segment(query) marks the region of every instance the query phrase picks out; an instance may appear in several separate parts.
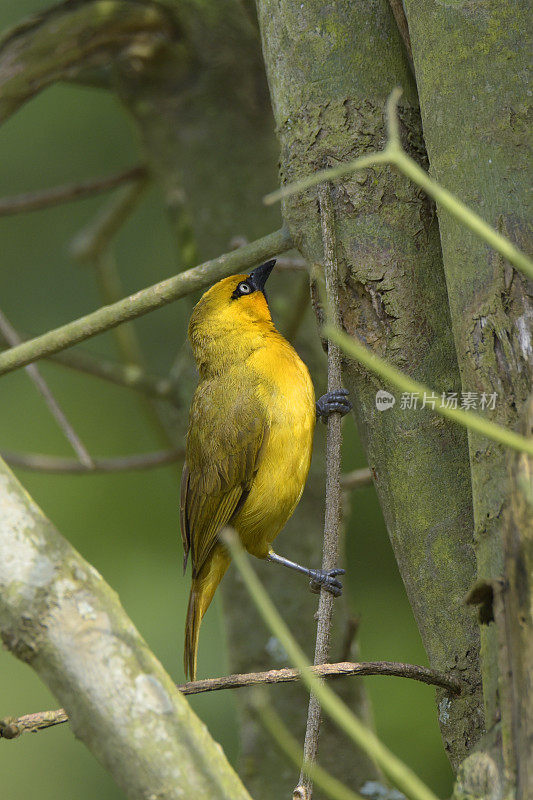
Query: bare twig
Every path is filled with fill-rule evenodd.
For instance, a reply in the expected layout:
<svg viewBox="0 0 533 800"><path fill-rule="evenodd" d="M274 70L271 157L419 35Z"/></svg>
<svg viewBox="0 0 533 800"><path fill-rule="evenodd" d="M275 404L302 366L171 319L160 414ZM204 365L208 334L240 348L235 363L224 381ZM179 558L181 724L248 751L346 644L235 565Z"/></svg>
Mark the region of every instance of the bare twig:
<svg viewBox="0 0 533 800"><path fill-rule="evenodd" d="M372 485L373 476L371 470L368 468L360 468L352 471L341 476L341 484L343 489L350 490L367 486Z"/></svg>
<svg viewBox="0 0 533 800"><path fill-rule="evenodd" d="M408 25L402 0L388 0L400 34L404 44L409 64L414 75L414 67L412 50Z"/></svg>
<svg viewBox="0 0 533 800"><path fill-rule="evenodd" d="M20 453L8 451L1 451L0 456L12 467L34 471L61 474L83 474L110 473L128 471L137 471L165 466L180 460L184 457L184 450L166 450L111 458L93 459L91 465L87 465L73 459L58 457L35 453Z"/></svg>
<svg viewBox="0 0 533 800"><path fill-rule="evenodd" d="M9 197L0 198L0 216L4 216L34 211L88 197L98 193L106 192L129 181L139 181L147 176L147 171L145 166L140 165L124 171L111 175L71 184L58 186L47 189L25 193Z"/></svg>
<svg viewBox="0 0 533 800"><path fill-rule="evenodd" d="M93 336L113 328L122 323L149 313L193 292L205 288L213 282L233 273L237 273L292 247L292 241L287 229L281 229L237 250L222 255L205 263L139 291L132 295L42 335L0 354L0 374L4 374L41 358L47 357Z"/></svg>
<svg viewBox="0 0 533 800"><path fill-rule="evenodd" d="M341 519L341 493L340 478L342 437L340 413L329 414L327 426L325 515L322 570L329 571L337 567ZM333 210L330 192L330 185L326 183L318 187L318 195L324 252L324 261L327 301L336 326L340 326L337 260ZM334 596L323 588L320 593L314 665L323 664L329 660L330 634ZM309 705L304 747L304 761L314 763L317 758L321 711L317 698L311 694ZM328 341L328 392L340 389L342 380L340 351L337 345ZM312 796L312 783L308 775L302 770L298 785L293 792L310 800Z"/></svg>
<svg viewBox="0 0 533 800"><path fill-rule="evenodd" d="M79 459L79 465L89 469L94 465L92 459L73 427L66 417L36 365L32 364L25 367L28 375L45 401L48 407ZM0 310L0 331L8 343L12 346L19 345L22 341L16 330L12 326L4 314Z"/></svg>
<svg viewBox="0 0 533 800"><path fill-rule="evenodd" d="M352 676L364 676L375 675L401 677L444 688L456 694L461 692L461 684L457 679L422 666L393 662L340 662L332 664L323 664L312 667L312 671L325 678L336 678ZM182 684L177 687L182 694L188 695L221 690L243 688L253 686L297 681L300 677L300 670L289 668L262 672L238 674L196 681ZM39 712L18 717L0 720L0 738L15 738L24 732L35 732L68 721L68 716L63 708L52 711Z"/></svg>
<svg viewBox="0 0 533 800"><path fill-rule="evenodd" d="M268 732L283 754L298 767L303 766L310 778L323 792L331 800L365 800L361 794L355 792L316 763L308 763L304 761L303 750L282 719L274 710L268 700L267 692L263 689L256 689L252 698L252 707L256 713L259 721L263 728ZM305 800L300 793L299 796L295 793L292 800Z"/></svg>
<svg viewBox="0 0 533 800"><path fill-rule="evenodd" d="M376 675L402 677L445 688L455 693L461 693L461 683L455 678L422 666L402 663L381 661L373 662L353 662L347 661L343 662L321 664L311 667L312 672L322 677L331 678L358 675ZM292 682L300 679L300 670L292 668L284 668L262 672L237 674L224 677L199 680L179 685L179 690L186 694L193 694L224 689L240 688L253 685Z"/></svg>

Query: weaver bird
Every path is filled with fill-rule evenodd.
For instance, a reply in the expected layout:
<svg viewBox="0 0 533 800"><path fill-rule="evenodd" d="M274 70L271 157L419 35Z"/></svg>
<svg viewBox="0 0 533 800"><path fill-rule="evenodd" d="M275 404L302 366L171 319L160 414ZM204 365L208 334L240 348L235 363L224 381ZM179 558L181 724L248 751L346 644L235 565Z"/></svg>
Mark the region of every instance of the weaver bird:
<svg viewBox="0 0 533 800"><path fill-rule="evenodd" d="M221 280L204 294L192 312L188 333L200 378L191 406L185 461L181 485L181 528L184 550L184 571L189 553L192 561L192 582L187 613L183 667L191 680L195 680L200 623L230 562L228 551L217 536L226 524L234 528L246 550L254 556L281 564L309 575L314 583L340 595L342 587L336 577L345 571L337 569L327 572L305 568L274 553L271 544L294 511L302 494L310 465L313 435L317 413L325 419L332 412L348 413L351 406L344 389L324 395L316 404L309 371L290 344L274 327L264 289L265 283L275 264L273 259L245 275L235 275Z"/></svg>

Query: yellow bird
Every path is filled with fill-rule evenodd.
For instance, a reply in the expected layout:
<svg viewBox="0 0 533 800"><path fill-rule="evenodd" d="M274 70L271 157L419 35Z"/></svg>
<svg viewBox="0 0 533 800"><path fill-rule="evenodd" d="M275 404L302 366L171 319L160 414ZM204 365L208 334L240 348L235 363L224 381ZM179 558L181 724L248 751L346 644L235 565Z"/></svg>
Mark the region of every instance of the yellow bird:
<svg viewBox="0 0 533 800"><path fill-rule="evenodd" d="M245 549L256 557L280 563L309 575L315 583L338 595L342 587L336 578L343 570L324 571L307 569L274 553L271 544L294 511L302 494L310 465L314 427L317 413L325 418L334 411L346 414L351 407L345 389L325 395L316 403L309 371L294 349L274 327L264 289L265 283L275 264L274 259L253 270L250 275L235 275L219 281L204 294L192 312L188 332L200 378L191 406L185 461L181 485L181 529L185 556L184 569L190 552L192 563L192 581L186 621L184 656L185 674L195 681L200 623L230 562L230 556L217 535L226 524L235 528Z"/></svg>

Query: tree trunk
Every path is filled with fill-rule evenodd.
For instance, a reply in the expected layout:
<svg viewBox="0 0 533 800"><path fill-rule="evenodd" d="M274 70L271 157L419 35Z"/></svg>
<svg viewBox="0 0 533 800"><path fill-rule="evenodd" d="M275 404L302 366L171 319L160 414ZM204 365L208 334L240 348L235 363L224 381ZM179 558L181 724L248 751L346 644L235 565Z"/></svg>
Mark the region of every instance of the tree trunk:
<svg viewBox="0 0 533 800"><path fill-rule="evenodd" d="M525 800L533 787L533 546L533 459L525 454L513 454L509 457L511 496L504 532L504 551L505 575L501 593L502 618L497 620L502 634L500 638L501 691L507 713L503 715L503 740L509 777L516 787L518 800ZM533 437L533 396L528 403L522 433Z"/></svg>
<svg viewBox="0 0 533 800"><path fill-rule="evenodd" d="M453 764L457 764L476 743L482 728L477 626L463 599L475 576L472 536L473 527L466 433L426 410L404 410L399 401L388 411L376 411L375 394L382 384L355 363L345 363L345 380L355 401L359 427L403 580L432 666L459 676L469 687L457 700L437 692L444 743ZM388 3L307 1L304 9L288 1L260 0L258 6L264 53L281 151L282 182L291 181L381 147L384 140L383 107L392 88L400 82L405 90L400 122L405 148L424 165L425 158L416 93ZM418 189L386 167L359 173L332 188L341 275L341 310L344 328L408 373L441 391L459 390L460 383L449 320L448 308L434 208ZM323 257L315 189L287 200L283 213L295 242L308 261L319 264Z"/></svg>
<svg viewBox="0 0 533 800"><path fill-rule="evenodd" d="M488 0L476 5L462 3L442 5L436 2L418 3L408 0L406 4L426 142L433 176L521 248L528 250L528 216L524 199L528 194L527 97L527 47L523 44L530 10L527 2L503 3ZM521 415L530 390L531 372L531 290L523 276L445 213L438 215L452 323L464 391L497 395L495 410L486 412L496 422L513 429ZM503 523L508 494L506 459L503 447L470 432L469 441L472 478L478 579L489 584L503 576ZM496 626L491 624L482 627L483 682L487 729L497 740L501 711L498 696L498 650Z"/></svg>

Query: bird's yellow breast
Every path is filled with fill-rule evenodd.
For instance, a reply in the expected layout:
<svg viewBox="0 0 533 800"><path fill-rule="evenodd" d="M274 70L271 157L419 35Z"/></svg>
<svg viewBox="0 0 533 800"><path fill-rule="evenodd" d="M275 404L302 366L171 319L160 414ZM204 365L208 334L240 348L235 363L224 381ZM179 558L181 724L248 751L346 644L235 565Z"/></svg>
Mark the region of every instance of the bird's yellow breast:
<svg viewBox="0 0 533 800"><path fill-rule="evenodd" d="M267 556L272 542L292 514L302 494L310 465L315 418L315 400L312 382L307 368L290 344L278 334L269 338L268 346L256 350L247 360L246 367L255 377L257 393L269 414L269 431L262 454L260 465L246 501L232 523L240 535L243 544L250 553L263 558Z"/></svg>

